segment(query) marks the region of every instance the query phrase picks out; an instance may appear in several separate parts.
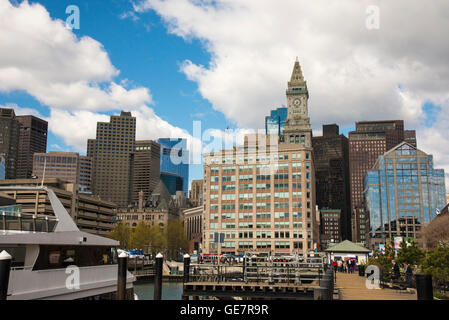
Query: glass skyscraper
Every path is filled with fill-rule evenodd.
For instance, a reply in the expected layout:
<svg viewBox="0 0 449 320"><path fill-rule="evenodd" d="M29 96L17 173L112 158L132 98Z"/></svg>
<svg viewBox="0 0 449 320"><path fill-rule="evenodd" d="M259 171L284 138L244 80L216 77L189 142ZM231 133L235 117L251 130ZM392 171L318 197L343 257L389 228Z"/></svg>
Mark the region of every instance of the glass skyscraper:
<svg viewBox="0 0 449 320"><path fill-rule="evenodd" d="M173 174L177 175L182 178L182 189L188 196L189 176L189 153L187 149L187 140L180 138L173 139L169 138L161 138L156 141L161 145L161 158L160 169L161 175L164 179L169 177L173 178L173 175L163 175L164 172ZM167 184L167 181L163 182Z"/></svg>
<svg viewBox="0 0 449 320"><path fill-rule="evenodd" d="M288 108L286 107L281 107L283 108L278 108L274 110L272 110L270 116L266 116L265 120L266 134L272 134L283 135L285 127L285 122L287 118L288 112Z"/></svg>
<svg viewBox="0 0 449 320"><path fill-rule="evenodd" d="M403 142L379 157L372 170L369 170L365 176L364 183L365 206L370 218L370 230L371 244L374 248L380 243L390 242L391 237L398 236L416 238L423 226L435 218L437 209L441 210L446 205L444 169L433 169L433 156L426 153L407 143Z"/></svg>

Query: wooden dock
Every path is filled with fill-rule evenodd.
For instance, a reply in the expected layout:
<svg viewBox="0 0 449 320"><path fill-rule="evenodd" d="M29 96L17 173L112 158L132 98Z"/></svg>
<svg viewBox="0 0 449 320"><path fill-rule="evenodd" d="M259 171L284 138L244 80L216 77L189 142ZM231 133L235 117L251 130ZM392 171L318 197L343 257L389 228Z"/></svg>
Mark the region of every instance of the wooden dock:
<svg viewBox="0 0 449 320"><path fill-rule="evenodd" d="M367 279L356 274L337 273L336 279L337 281L337 286L339 290L339 299L342 300L417 300L417 296L416 293L411 293L405 290L398 290L386 288L380 289L367 289L365 281Z"/></svg>
<svg viewBox="0 0 449 320"><path fill-rule="evenodd" d="M313 300L314 296L314 285L298 285L283 283L270 284L266 283L262 283L228 282L190 282L184 284L184 288L183 295L196 297L201 296L207 296L219 298L229 298L233 297L258 299L267 298Z"/></svg>

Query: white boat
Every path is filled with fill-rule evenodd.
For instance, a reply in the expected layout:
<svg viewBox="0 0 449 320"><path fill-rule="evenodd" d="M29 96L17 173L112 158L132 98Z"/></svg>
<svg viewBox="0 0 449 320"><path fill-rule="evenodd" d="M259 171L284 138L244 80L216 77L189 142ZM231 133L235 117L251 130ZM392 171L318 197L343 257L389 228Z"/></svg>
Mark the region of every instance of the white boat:
<svg viewBox="0 0 449 320"><path fill-rule="evenodd" d="M8 289L7 300L34 300L115 299L117 288L118 265L116 248L120 245L118 241L80 231L71 217L55 194L50 188L42 187L16 187L22 190L39 190L46 193L50 201L54 216L27 215L21 212L20 206L13 205L0 206L0 252L5 250L13 257ZM133 289L134 276L128 271L126 281L127 297L132 300L134 296Z"/></svg>

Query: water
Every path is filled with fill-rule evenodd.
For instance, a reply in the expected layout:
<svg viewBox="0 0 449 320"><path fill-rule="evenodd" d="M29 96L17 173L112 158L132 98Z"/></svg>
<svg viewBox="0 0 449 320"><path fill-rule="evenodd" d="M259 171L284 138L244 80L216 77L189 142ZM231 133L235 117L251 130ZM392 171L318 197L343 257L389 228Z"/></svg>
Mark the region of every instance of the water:
<svg viewBox="0 0 449 320"><path fill-rule="evenodd" d="M181 300L183 288L183 282L162 282L162 300ZM154 283L143 283L141 284L134 284L134 293L138 296L139 300L154 300Z"/></svg>

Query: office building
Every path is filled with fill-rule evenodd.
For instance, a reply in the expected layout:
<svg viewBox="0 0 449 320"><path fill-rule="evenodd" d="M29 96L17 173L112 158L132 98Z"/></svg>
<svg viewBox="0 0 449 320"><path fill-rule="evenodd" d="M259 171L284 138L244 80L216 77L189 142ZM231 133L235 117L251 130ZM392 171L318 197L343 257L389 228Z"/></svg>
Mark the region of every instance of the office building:
<svg viewBox="0 0 449 320"><path fill-rule="evenodd" d="M105 236L114 229L116 218L116 204L101 200L97 198L79 193L75 184L62 181L54 178L48 179L46 178L43 183L44 187L51 188L55 193L80 230L94 234ZM33 214L39 216L54 216L53 210L47 192L35 188L37 183L36 179L13 179L9 180L0 180L0 191L16 200L16 205L20 205L23 213Z"/></svg>
<svg viewBox="0 0 449 320"><path fill-rule="evenodd" d="M341 209L319 209L320 221L320 251L327 249L330 245L338 243L342 241L341 222Z"/></svg>
<svg viewBox="0 0 449 320"><path fill-rule="evenodd" d="M341 217L339 216L341 236L343 240L352 239L351 234L351 220L350 197L349 168L349 148L348 139L343 134L339 134L339 127L335 124L323 125L323 136L315 137L312 138L314 154L316 185L316 203L320 209L332 209L341 210Z"/></svg>
<svg viewBox="0 0 449 320"><path fill-rule="evenodd" d="M119 116L110 116L110 122L97 122L96 139L88 139L87 156L92 158L92 192L103 200L116 203L120 207L127 207L131 201L132 195L132 155L135 151L136 119L131 113L122 111Z"/></svg>
<svg viewBox="0 0 449 320"><path fill-rule="evenodd" d="M16 176L16 167L18 155L19 131L19 123L16 117L14 110L10 108L0 108L0 156L5 159L5 179L14 179Z"/></svg>
<svg viewBox="0 0 449 320"><path fill-rule="evenodd" d="M272 110L271 111L270 116L266 116L265 119L265 125L266 133L267 135L272 134L278 135L280 136L284 134L285 124L287 117L288 112L288 108L284 107L283 107Z"/></svg>
<svg viewBox="0 0 449 320"><path fill-rule="evenodd" d="M183 191L184 181L184 179L178 175L173 173L165 172L161 172L160 175L160 179L164 184L171 195L175 195L179 191Z"/></svg>
<svg viewBox="0 0 449 320"><path fill-rule="evenodd" d="M185 209L183 212L184 229L189 243L189 249L188 251L191 255L196 250L198 254L202 251L201 244L202 246L203 216L203 206L199 206L193 208Z"/></svg>
<svg viewBox="0 0 449 320"><path fill-rule="evenodd" d="M191 187L191 188L189 192L189 201L192 206L195 207L201 206L203 203L203 180L192 180Z"/></svg>
<svg viewBox="0 0 449 320"><path fill-rule="evenodd" d="M148 140L136 141L135 148L135 152L133 153L132 168L133 175L132 176L132 202L137 205L140 191L142 191L144 199L148 199L151 193L154 189L159 181L160 177L160 145L154 141Z"/></svg>
<svg viewBox="0 0 449 320"><path fill-rule="evenodd" d="M404 141L404 124L403 120L389 120L385 121L365 121L356 123L356 130L349 133L349 167L350 181L351 203L351 213L355 214L355 208L364 206L362 204L364 199L363 190L364 177L367 171L371 169L379 157L392 148ZM363 243L362 239L355 238L354 232L352 236L354 242ZM412 139L412 130L407 139Z"/></svg>
<svg viewBox="0 0 449 320"><path fill-rule="evenodd" d="M169 138L162 138L157 140L161 147L160 165L161 179L163 179L167 186L169 184L173 185L173 178L171 174L176 175L182 179L182 190L188 196L189 178L189 153L187 149L187 140L180 138L173 139ZM162 172L167 175L162 176ZM172 189L169 193L173 194Z"/></svg>
<svg viewBox="0 0 449 320"><path fill-rule="evenodd" d="M91 188L92 166L92 158L87 156L79 156L80 169L79 176L79 184L80 192L91 194Z"/></svg>
<svg viewBox="0 0 449 320"><path fill-rule="evenodd" d="M51 152L47 153L35 153L33 157L33 168L32 173L39 181L43 178L48 179L58 179L78 185L80 184L80 157L78 153L70 152Z"/></svg>
<svg viewBox="0 0 449 320"><path fill-rule="evenodd" d="M27 179L32 177L33 167L33 157L34 153L46 153L47 142L48 122L32 115L16 116L19 123L19 141L16 178L19 179Z"/></svg>
<svg viewBox="0 0 449 320"><path fill-rule="evenodd" d="M419 238L421 229L436 217L437 213L446 206L446 194L444 174L444 169L434 169L433 157L407 143L403 142L379 157L372 170L367 171L364 183L365 206L370 219L370 246L375 249L380 244L388 243L393 236Z"/></svg>
<svg viewBox="0 0 449 320"><path fill-rule="evenodd" d="M308 91L298 62L296 60L287 92L288 114L284 135L279 143L279 135L246 135L243 145L215 152L204 154L204 229L202 238L204 253L217 252L218 246L214 238L214 233L225 233L225 239L221 247L221 253L240 254L250 251L280 253L278 254L304 253L315 248L320 240L316 220L314 163L311 142L311 131L307 108Z"/></svg>

